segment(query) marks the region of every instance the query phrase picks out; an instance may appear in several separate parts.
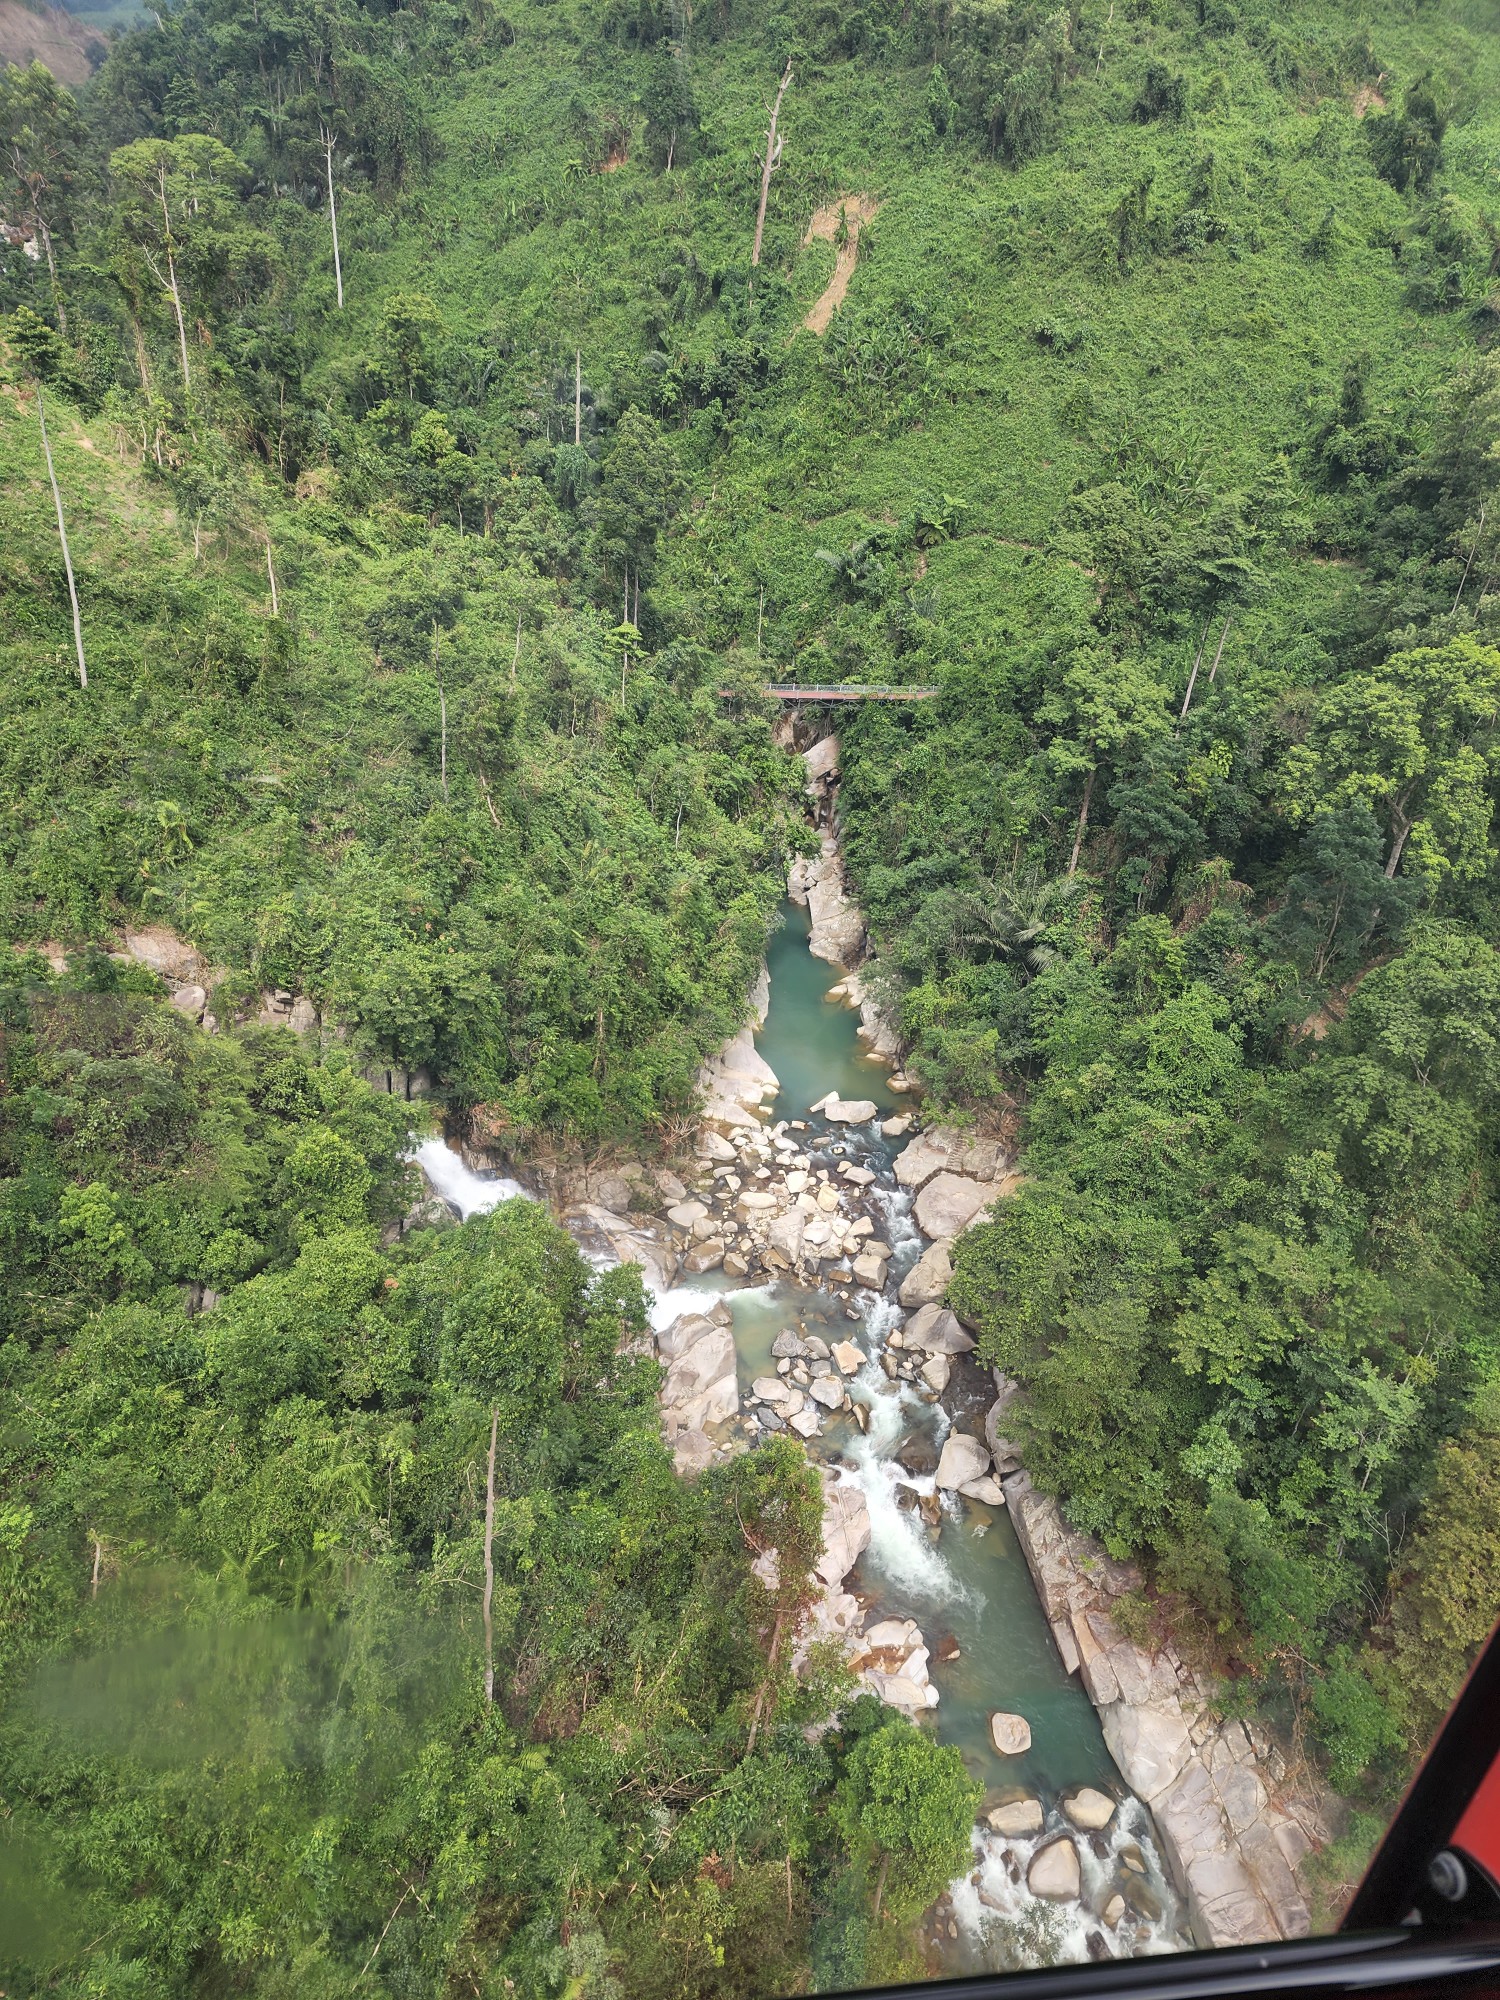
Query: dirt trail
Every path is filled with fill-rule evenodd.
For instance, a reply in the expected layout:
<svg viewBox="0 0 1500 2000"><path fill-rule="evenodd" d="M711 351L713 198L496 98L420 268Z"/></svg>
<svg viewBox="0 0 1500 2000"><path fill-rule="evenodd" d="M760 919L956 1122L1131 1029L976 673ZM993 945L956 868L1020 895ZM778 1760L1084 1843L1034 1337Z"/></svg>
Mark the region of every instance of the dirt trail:
<svg viewBox="0 0 1500 2000"><path fill-rule="evenodd" d="M803 243L819 240L837 243L841 212L846 222L846 241L837 251L835 270L829 283L804 320L805 328L817 335L823 335L846 294L856 261L860 231L877 213L880 203L871 196L853 195L840 198L815 211Z"/></svg>

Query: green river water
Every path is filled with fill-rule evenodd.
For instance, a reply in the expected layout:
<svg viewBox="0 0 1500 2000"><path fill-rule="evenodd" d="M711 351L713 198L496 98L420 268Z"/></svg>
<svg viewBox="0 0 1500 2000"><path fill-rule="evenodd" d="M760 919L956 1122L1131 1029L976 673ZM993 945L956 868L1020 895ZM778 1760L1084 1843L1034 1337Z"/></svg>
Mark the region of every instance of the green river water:
<svg viewBox="0 0 1500 2000"><path fill-rule="evenodd" d="M1135 1955L1183 1947L1178 1905L1160 1862L1148 1813L1126 1793L1083 1688L1063 1668L1007 1511L945 1494L937 1524L928 1526L916 1501L925 1495L931 1515L937 1454L952 1423L977 1435L995 1392L992 1379L967 1356L958 1357L941 1405L907 1382L887 1380L879 1361L887 1332L904 1317L893 1295L924 1244L891 1168L905 1136L882 1137L879 1119L917 1105L889 1091L886 1067L863 1056L854 1012L826 997L842 974L810 954L806 912L789 904L769 951L770 1001L757 1046L781 1081L771 1119L795 1125L794 1138L817 1167L853 1160L876 1173L865 1204L894 1255L885 1298L836 1277L816 1289L787 1284L736 1287L721 1271L695 1277L658 1298L652 1319L663 1327L708 1292L725 1298L732 1312L743 1406L754 1378L775 1371L771 1343L785 1329L855 1341L870 1358L848 1389L867 1411L865 1430L848 1415L833 1416L807 1449L861 1487L871 1517L871 1543L847 1583L875 1617L912 1617L926 1640L938 1703L927 1715L940 1740L955 1744L984 1790L982 1812L1022 1792L1040 1799L1046 1819L1040 1835L1008 1839L976 1825L971 1870L954 1882L925 1935L932 1972L1000 1971L1090 1956ZM1083 1784L1097 1785L1121 1800L1107 1833L1075 1836L1083 1884L1079 1900L1061 1904L1034 1900L1024 1882L1036 1848L1072 1830L1061 1812L1060 1796ZM516 1182L473 1173L437 1138L415 1153L432 1181L465 1217L524 1191ZM993 1748L988 1720L996 1709L1020 1713L1031 1724L1032 1747L1022 1756L1002 1757ZM831 1124L808 1109L829 1092L875 1103L877 1117L858 1127ZM1100 1914L1118 1894L1126 1914L1107 1934ZM938 1660L945 1641L957 1643L957 1658Z"/></svg>
<svg viewBox="0 0 1500 2000"><path fill-rule="evenodd" d="M1094 1711L1078 1681L1064 1670L1007 1513L963 1500L961 1516L934 1532L873 1489L894 1475L895 1459L876 1461L851 1421L833 1422L809 1449L831 1458L864 1457L859 1473L876 1531L858 1579L883 1611L916 1617L933 1651L947 1635L959 1642L959 1659L930 1669L941 1696L934 1718L939 1738L958 1744L973 1775L996 1792L1020 1787L1052 1795L1080 1783L1119 1783ZM913 1105L888 1091L886 1067L864 1057L856 1034L857 1014L825 996L843 974L808 952L808 913L788 903L785 923L769 946L770 1004L756 1046L782 1082L772 1118L806 1119L809 1105L833 1088L842 1098L870 1098L883 1113ZM730 1294L743 1385L775 1368L769 1350L776 1334L791 1324L836 1341L853 1333L842 1302L826 1293L782 1285ZM998 1708L1023 1713L1032 1726L1033 1746L1023 1757L999 1757L990 1742L989 1715ZM921 1410L908 1391L893 1442L937 1433L936 1409ZM873 1140L859 1151L868 1164L885 1167L905 1140ZM970 1391L978 1409L994 1397L987 1380L974 1379ZM913 1239L904 1258L897 1245L897 1269L908 1269L920 1244ZM892 1384L863 1398L897 1400Z"/></svg>

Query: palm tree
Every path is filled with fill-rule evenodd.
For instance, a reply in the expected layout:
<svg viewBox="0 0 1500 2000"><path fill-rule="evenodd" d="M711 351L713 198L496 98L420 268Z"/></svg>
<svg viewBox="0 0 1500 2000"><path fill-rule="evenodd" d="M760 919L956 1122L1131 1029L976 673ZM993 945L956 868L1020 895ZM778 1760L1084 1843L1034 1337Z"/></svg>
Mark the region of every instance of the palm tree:
<svg viewBox="0 0 1500 2000"><path fill-rule="evenodd" d="M1022 870L1013 866L1007 877L991 876L976 890L959 891L954 897L951 914L953 947L963 956L1002 956L1013 960L1024 981L1038 975L1056 957L1056 949L1045 934L1063 915L1082 887L1076 878L1046 877L1034 862Z"/></svg>

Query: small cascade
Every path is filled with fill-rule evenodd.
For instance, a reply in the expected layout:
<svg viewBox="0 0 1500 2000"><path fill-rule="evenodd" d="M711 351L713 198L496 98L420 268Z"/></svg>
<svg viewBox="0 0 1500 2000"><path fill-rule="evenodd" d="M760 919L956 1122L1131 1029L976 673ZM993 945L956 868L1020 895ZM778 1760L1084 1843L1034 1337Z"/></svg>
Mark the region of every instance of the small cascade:
<svg viewBox="0 0 1500 2000"><path fill-rule="evenodd" d="M1146 1811L1136 1799L1125 1798L1104 1833L1082 1833L1054 1806L1048 1812L1041 1832L1028 1836L1000 1836L981 1825L975 1828L972 1871L952 1884L949 1905L960 1932L959 1969L969 1972L1009 1972L1051 1963L1081 1963L1093 1957L1139 1957L1182 1950L1177 1898L1162 1869ZM1065 1902L1033 1895L1027 1886L1028 1869L1039 1851L1064 1837L1072 1841L1079 1863L1080 1896Z"/></svg>
<svg viewBox="0 0 1500 2000"><path fill-rule="evenodd" d="M867 1560L872 1579L901 1599L903 1610L920 1617L972 1595L954 1575L941 1551L940 1538L932 1533L915 1507L901 1505L901 1492L929 1498L936 1488L932 1475L909 1473L894 1454L916 1427L933 1428L933 1405L922 1402L906 1383L888 1383L877 1363L870 1363L853 1384L869 1411L868 1429L851 1437L842 1454L865 1498L872 1528Z"/></svg>
<svg viewBox="0 0 1500 2000"><path fill-rule="evenodd" d="M416 1147L408 1156L418 1165L434 1191L466 1220L474 1215L488 1213L505 1200L528 1196L528 1191L515 1179L500 1174L475 1172L439 1137L431 1137Z"/></svg>

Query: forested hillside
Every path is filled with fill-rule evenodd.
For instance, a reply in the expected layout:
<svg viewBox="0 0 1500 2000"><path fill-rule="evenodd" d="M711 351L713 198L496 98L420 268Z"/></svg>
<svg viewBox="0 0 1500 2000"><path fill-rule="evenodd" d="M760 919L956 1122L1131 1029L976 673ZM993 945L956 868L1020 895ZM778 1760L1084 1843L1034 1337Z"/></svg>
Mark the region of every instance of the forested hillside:
<svg viewBox="0 0 1500 2000"><path fill-rule="evenodd" d="M1488 0L924 0L372 3L187 0L122 38L76 97L38 68L0 76L0 486L0 925L15 953L0 986L1 1897L36 1914L0 1957L18 1992L702 1995L826 1988L917 1971L910 1925L965 1857L972 1798L957 1757L865 1702L810 1745L837 1686L792 1678L773 1641L815 1558L815 1481L785 1441L687 1488L661 1446L634 1282L593 1273L538 1209L388 1239L411 1200L401 1110L360 1078L370 1058L423 1068L517 1145L650 1148L687 1124L700 1060L736 1028L803 826L799 766L771 743L766 679L935 685L936 700L843 716L845 845L889 1006L931 1106L1020 1138L1024 1187L962 1241L952 1299L1013 1377L1032 1477L1152 1581L1141 1629L1170 1627L1349 1795L1368 1841L1500 1602L1500 1419L1495 1118L1500 1090L1500 38ZM210 1036L108 950L136 925L169 926L224 972ZM322 1057L254 1019L262 988L309 996L327 1029ZM839 266L849 289L821 333L803 324Z"/></svg>

